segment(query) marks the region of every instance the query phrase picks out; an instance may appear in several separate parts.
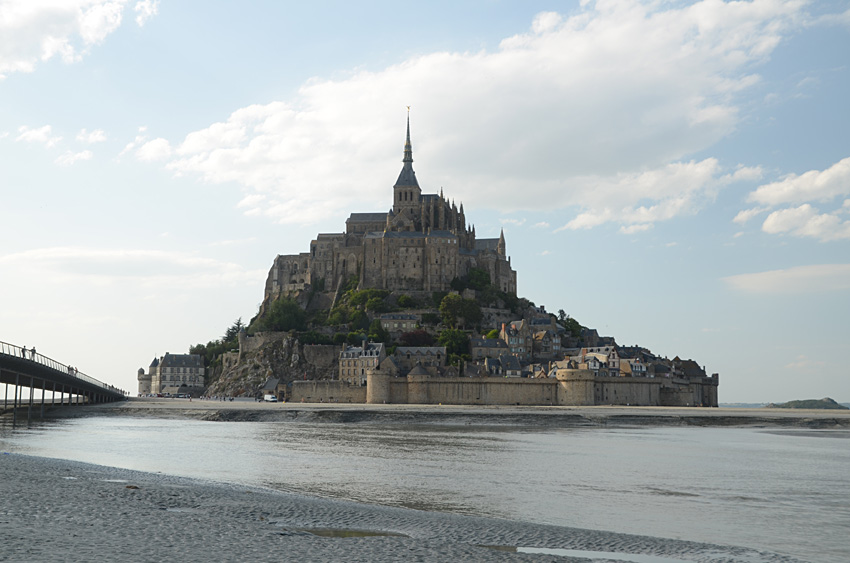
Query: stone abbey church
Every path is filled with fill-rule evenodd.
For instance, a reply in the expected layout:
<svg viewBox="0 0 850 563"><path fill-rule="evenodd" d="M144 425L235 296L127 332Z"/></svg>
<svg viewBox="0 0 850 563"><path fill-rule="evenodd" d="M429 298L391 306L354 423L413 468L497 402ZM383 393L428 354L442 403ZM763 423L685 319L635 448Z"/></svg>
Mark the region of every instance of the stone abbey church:
<svg viewBox="0 0 850 563"><path fill-rule="evenodd" d="M498 239L476 239L475 227L467 227L463 206L458 207L440 194L423 194L414 172L409 117L402 169L393 188L393 206L388 212L350 213L344 233L319 234L311 243L309 252L291 255L277 255L265 286L265 301L269 302L282 295L312 287L323 287L325 291L335 291L353 276L359 277L359 289L375 288L414 294L420 292L448 291L452 280L467 274L472 267L489 271L491 283L507 293L516 295L516 275L506 254L504 232Z"/></svg>

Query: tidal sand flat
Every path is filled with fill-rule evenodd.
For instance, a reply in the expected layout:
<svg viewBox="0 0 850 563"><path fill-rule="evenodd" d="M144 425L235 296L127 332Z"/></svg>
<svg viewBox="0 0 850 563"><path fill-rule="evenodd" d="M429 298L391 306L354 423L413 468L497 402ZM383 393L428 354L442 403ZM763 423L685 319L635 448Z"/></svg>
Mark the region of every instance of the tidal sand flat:
<svg viewBox="0 0 850 563"><path fill-rule="evenodd" d="M704 562L792 562L800 560L751 549L511 521L353 503L237 485L209 482L68 461L4 453L0 455L0 561L21 562L64 561L303 561L640 561L645 563L679 561ZM590 559L587 552L607 553Z"/></svg>
<svg viewBox="0 0 850 563"><path fill-rule="evenodd" d="M332 403L267 403L241 398L233 401L163 398L132 398L128 401L82 407L77 406L49 408L45 416L60 418L80 416L146 416L226 421L378 422L538 426L559 428L574 427L663 426L798 428L825 429L850 429L850 411L796 409L596 406L583 407L508 406L438 405L375 405Z"/></svg>

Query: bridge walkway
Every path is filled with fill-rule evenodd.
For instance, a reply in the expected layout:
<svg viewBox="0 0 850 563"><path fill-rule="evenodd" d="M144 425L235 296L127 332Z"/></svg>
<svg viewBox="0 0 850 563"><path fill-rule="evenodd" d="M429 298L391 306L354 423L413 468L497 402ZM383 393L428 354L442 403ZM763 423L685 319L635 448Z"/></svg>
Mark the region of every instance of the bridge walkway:
<svg viewBox="0 0 850 563"><path fill-rule="evenodd" d="M48 390L53 391L49 405L55 405L56 392L59 391L59 404L78 405L117 401L127 399L124 391L102 382L81 372L75 368L61 363L39 353L34 349L29 349L0 341L0 383L6 384L6 390L3 401L3 413L9 411L9 386L14 386L14 395L11 402L13 417L13 425L17 423L18 409L26 407L28 422L35 405L35 390L41 389L40 411L43 418L45 403L45 395ZM23 388L30 388L28 404L24 404Z"/></svg>

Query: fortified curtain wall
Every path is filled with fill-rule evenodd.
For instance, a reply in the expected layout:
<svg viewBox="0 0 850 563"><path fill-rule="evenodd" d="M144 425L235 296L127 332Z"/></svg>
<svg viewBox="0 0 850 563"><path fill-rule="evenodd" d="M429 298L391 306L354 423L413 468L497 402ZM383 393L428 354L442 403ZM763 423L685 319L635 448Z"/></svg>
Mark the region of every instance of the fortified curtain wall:
<svg viewBox="0 0 850 563"><path fill-rule="evenodd" d="M505 405L538 406L582 406L605 405L656 406L717 406L717 378L708 378L698 381L651 378L594 377L592 372L584 370L561 370L557 378L535 379L492 377L478 378L438 378L412 375L400 378L374 373L367 374L367 387L350 385L340 381L296 381L292 383L290 400L296 402L331 402L381 404Z"/></svg>

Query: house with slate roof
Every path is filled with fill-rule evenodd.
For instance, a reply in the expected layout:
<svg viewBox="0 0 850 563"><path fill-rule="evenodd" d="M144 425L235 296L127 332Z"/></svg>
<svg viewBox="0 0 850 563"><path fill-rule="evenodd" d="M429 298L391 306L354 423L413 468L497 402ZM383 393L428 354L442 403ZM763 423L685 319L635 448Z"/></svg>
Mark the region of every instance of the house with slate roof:
<svg viewBox="0 0 850 563"><path fill-rule="evenodd" d="M154 358L146 375L142 369L139 370L139 394L153 393L155 394L164 393L178 394L185 393L198 397L203 390L205 370L203 356L194 354L174 354L166 353L164 357Z"/></svg>
<svg viewBox="0 0 850 563"><path fill-rule="evenodd" d="M366 385L366 371L376 367L386 358L385 347L383 343L368 342L364 339L361 346L354 346L344 345L339 357L339 380L356 385Z"/></svg>
<svg viewBox="0 0 850 563"><path fill-rule="evenodd" d="M473 362L486 358L497 358L501 355L509 351L508 347L504 340L500 339L476 338L470 339L470 350Z"/></svg>
<svg viewBox="0 0 850 563"><path fill-rule="evenodd" d="M392 338L397 338L403 333L415 331L421 319L420 315L408 313L392 313L390 314L384 314L380 316L380 322L383 329L389 333Z"/></svg>

